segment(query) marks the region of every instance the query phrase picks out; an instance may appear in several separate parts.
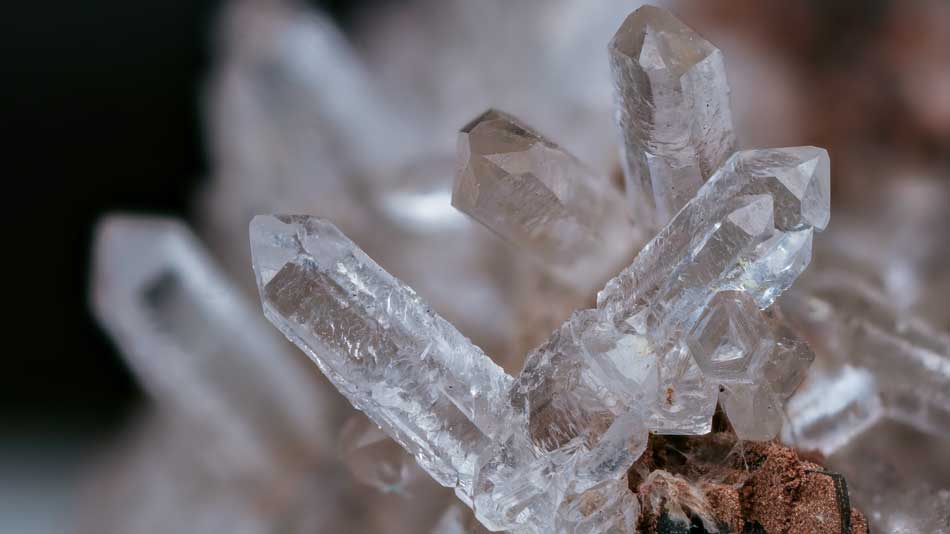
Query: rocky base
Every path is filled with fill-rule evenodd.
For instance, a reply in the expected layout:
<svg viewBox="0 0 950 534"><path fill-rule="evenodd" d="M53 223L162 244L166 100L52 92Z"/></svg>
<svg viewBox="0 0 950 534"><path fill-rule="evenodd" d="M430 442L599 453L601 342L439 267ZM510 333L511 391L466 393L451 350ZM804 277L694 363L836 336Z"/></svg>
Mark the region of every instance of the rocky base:
<svg viewBox="0 0 950 534"><path fill-rule="evenodd" d="M846 482L840 475L828 471L820 464L821 458L772 442L739 441L721 413L716 416L714 432L703 436L651 436L647 449L630 471L628 477L631 490L638 495L642 506L637 532L664 534L719 532L784 534L799 533L843 533L864 534L868 532L868 524L863 514L850 505Z"/></svg>

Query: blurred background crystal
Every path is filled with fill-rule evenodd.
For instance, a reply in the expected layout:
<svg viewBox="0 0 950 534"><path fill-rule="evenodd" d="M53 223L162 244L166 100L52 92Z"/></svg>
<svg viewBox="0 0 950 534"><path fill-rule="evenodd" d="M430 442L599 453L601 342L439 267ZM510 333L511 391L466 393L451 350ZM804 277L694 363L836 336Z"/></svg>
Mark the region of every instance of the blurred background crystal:
<svg viewBox="0 0 950 534"><path fill-rule="evenodd" d="M520 370L525 356L576 310L594 304L589 288L573 289L451 207L457 130L490 106L504 110L547 135L613 185L622 184L607 42L639 2L528 1L519 3L418 0L372 6L352 16L344 31L318 6L280 0L237 0L223 3L213 28L213 57L202 94L209 168L187 223L170 218L110 216L97 225L90 283L90 306L150 399L123 434L93 448L78 431L74 448L93 458L79 474L73 465L59 469L55 459L80 455L61 451L58 435L39 448L15 434L0 441L0 532L46 532L67 527L61 511L73 512L69 530L81 532L481 532L468 509L418 471L415 463L337 395L309 363L261 321L246 236L251 216L271 212L312 213L332 220L368 255L409 286L512 375ZM812 263L797 285L778 301L783 313L814 350L817 359L788 405L781 440L828 455L829 467L846 475L853 501L867 513L875 531L940 532L950 516L950 305L950 39L950 6L941 1L773 5L750 1L664 4L721 50L732 91L732 117L738 147L809 145L826 146L832 157L834 215L826 231L815 239ZM47 500L60 514L34 510Z"/></svg>

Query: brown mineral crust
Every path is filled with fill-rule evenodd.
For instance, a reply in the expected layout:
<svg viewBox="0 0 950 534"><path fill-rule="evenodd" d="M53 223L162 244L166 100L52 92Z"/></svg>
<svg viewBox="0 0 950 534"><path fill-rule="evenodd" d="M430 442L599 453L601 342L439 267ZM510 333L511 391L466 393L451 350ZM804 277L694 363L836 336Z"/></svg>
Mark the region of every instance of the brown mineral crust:
<svg viewBox="0 0 950 534"><path fill-rule="evenodd" d="M700 487L705 493L714 517L716 517L720 525L724 525L728 528L730 532L740 532L744 522L742 515L742 509L739 491L735 486L727 484L704 483Z"/></svg>
<svg viewBox="0 0 950 534"><path fill-rule="evenodd" d="M675 503L685 511L694 525L700 517L713 517L720 531L737 532L762 532L779 534L842 533L841 509L849 504L842 488L835 488L835 473L827 473L819 463L804 460L795 450L774 442L740 442L727 426L713 424L716 431L704 436L651 436L646 450L629 472L630 489L638 495L643 509L637 532L656 533L660 510L652 510L650 503L660 501L665 509L670 487L676 490L673 495L687 495L690 487L699 489L706 502L697 505L696 500ZM850 507L851 533L866 534L867 524L863 514ZM656 471L668 473L659 479L664 483L657 486ZM819 459L818 455L809 455L810 459Z"/></svg>
<svg viewBox="0 0 950 534"><path fill-rule="evenodd" d="M747 518L758 522L769 533L787 533L794 502L798 500L801 482L804 477L805 468L794 451L776 444L768 443L748 444L756 453L765 456L760 468L751 473L751 477L743 488L743 507Z"/></svg>
<svg viewBox="0 0 950 534"><path fill-rule="evenodd" d="M841 516L836 489L832 478L822 472L819 466L812 464L806 464L808 467L801 486L801 495L808 497L795 503L791 516L788 532L800 532L804 533L821 532L842 532ZM864 534L867 530L866 520L860 512L853 508L850 510L851 534Z"/></svg>

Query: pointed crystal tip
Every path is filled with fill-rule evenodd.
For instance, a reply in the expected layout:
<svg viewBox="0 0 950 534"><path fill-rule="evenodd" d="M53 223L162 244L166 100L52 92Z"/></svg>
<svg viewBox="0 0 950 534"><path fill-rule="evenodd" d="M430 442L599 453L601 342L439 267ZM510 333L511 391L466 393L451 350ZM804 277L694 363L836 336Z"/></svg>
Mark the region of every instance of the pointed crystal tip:
<svg viewBox="0 0 950 534"><path fill-rule="evenodd" d="M676 76L680 76L718 50L715 46L701 36L694 30L678 19L668 10L654 6L647 5L639 8L627 17L611 41L609 47L612 52L628 56L638 61L644 69L658 70L663 69L672 71Z"/></svg>
<svg viewBox="0 0 950 534"><path fill-rule="evenodd" d="M513 116L490 108L460 130L458 141L458 173L453 187L452 205L511 243L527 251L553 268L570 272L562 278L591 280L599 283L604 276L595 269L589 272L588 260L612 267L617 263L612 255L626 255L632 232L625 216L621 193L606 179L594 173L570 153L541 135Z"/></svg>
<svg viewBox="0 0 950 534"><path fill-rule="evenodd" d="M745 173L752 177L758 186L774 196L777 209L776 224L779 229L787 231L810 227L823 231L830 219L830 160L826 149L808 146L786 148L749 150L738 153L735 167L738 172Z"/></svg>

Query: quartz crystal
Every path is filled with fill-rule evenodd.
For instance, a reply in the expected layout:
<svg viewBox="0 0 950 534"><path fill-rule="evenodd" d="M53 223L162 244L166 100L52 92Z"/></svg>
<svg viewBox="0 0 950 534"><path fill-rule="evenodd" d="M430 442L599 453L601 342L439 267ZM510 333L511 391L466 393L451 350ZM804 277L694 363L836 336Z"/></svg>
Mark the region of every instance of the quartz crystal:
<svg viewBox="0 0 950 534"><path fill-rule="evenodd" d="M310 213L328 219L426 299L435 310L495 356L511 346L509 334L514 306L509 300L504 274L511 270L511 255L491 234L450 206L455 159L452 147L434 146L432 140L420 140L422 130L387 102L389 96L329 18L299 3L235 0L226 8L219 33L222 38L207 97L214 174L201 215L204 234L225 266L251 292L257 287L246 266L250 260L246 242L246 223L257 213ZM491 308L494 312L488 317L481 310Z"/></svg>
<svg viewBox="0 0 950 534"><path fill-rule="evenodd" d="M470 500L475 458L488 444L506 420L502 394L509 388L511 378L445 320L436 315L412 290L388 274L329 223L313 217L293 216L258 216L251 223L251 249L265 315L310 357L352 403L408 450L425 470L442 485L454 488L461 499Z"/></svg>
<svg viewBox="0 0 950 534"><path fill-rule="evenodd" d="M629 258L636 235L626 216L619 193L606 177L598 176L577 159L512 116L495 110L488 110L461 130L458 141L459 171L453 193L452 204L522 250L534 255L570 285L590 291L598 287Z"/></svg>
<svg viewBox="0 0 950 534"><path fill-rule="evenodd" d="M402 465L405 479L386 478L400 493L378 493L354 482L368 482L373 470L362 470L351 477L336 459L334 438L346 413L353 411L318 373L308 372L306 358L274 332L209 257L208 253L182 222L167 218L112 215L97 226L92 293L94 311L157 407L108 458L110 475L83 492L84 517L76 523L78 533L125 532L210 532L273 533L275 522L295 530L314 532L384 532L415 534L431 527L439 510L431 507L450 496L417 468L414 460L389 438L375 440L368 449L357 448L357 454L389 451L389 465ZM410 512L404 504L409 494L419 499Z"/></svg>
<svg viewBox="0 0 950 534"><path fill-rule="evenodd" d="M611 67L616 91L617 115L623 146L622 151L628 198L637 222L660 229L696 193L703 182L713 174L736 147L729 101L729 88L722 55L718 49L667 11L653 6L643 6L635 11L625 20L609 45Z"/></svg>
<svg viewBox="0 0 950 534"><path fill-rule="evenodd" d="M162 440L146 436L134 464L148 468L114 486L143 520L88 532L157 532L171 508L178 530L482 534L487 529L517 533L628 533L636 530L642 502L656 511L680 478L657 469L641 480L659 489L635 495L626 479L651 434L707 433L718 402L741 439L769 440L777 435L790 396L784 439L832 454L832 464L852 469L844 452L871 445L868 432L899 420L936 439L950 428L946 337L902 312L913 306L905 274L920 257L883 275L888 294L828 279L781 297L810 263L814 235L829 223L829 163L825 151L810 147L736 151L722 53L669 13L647 5L626 18L609 47L610 61L592 61L572 50L603 46L603 27L616 28L625 6L576 2L534 3L417 2L412 9L453 16L374 30L358 56L329 22L295 4L241 0L225 13L220 60L208 87L215 178L200 216L216 251L243 280L246 248L232 244L251 214L290 211L315 216L257 216L251 224L252 265L266 317L309 356L362 415L341 408L266 328L181 224L158 220L109 219L99 232L94 295L97 313L161 408ZM886 525L940 525L948 498L937 475L923 484L933 495L907 492L920 521L892 514ZM606 141L612 70L628 201L610 175L617 151ZM562 148L509 114L489 110L461 129L455 159L447 146L459 123L487 105L502 106L557 136ZM406 42L428 45L424 72L406 68ZM820 354L819 364L795 394L815 356L785 315L804 330ZM878 458L884 474L893 468L887 454L861 452L860 458ZM895 494L863 488L855 494L898 502ZM506 251L483 226L514 245ZM444 33L467 46L444 46ZM710 532L719 526L704 516L699 518Z"/></svg>
<svg viewBox="0 0 950 534"><path fill-rule="evenodd" d="M273 451L290 448L312 455L332 448L333 409L339 403L301 371L302 359L278 338L274 336L241 293L229 283L194 236L181 223L170 219L113 215L100 222L96 233L95 260L92 298L96 315L126 356L134 372L160 404L181 415L217 445L206 447L216 451L211 460L229 473L250 470L273 470L279 457Z"/></svg>
<svg viewBox="0 0 950 534"><path fill-rule="evenodd" d="M628 534L635 531L640 511L639 500L627 489L627 478L616 481L608 481L591 488L584 493L562 503L557 513L556 531L565 534L584 534L594 532L608 534Z"/></svg>

